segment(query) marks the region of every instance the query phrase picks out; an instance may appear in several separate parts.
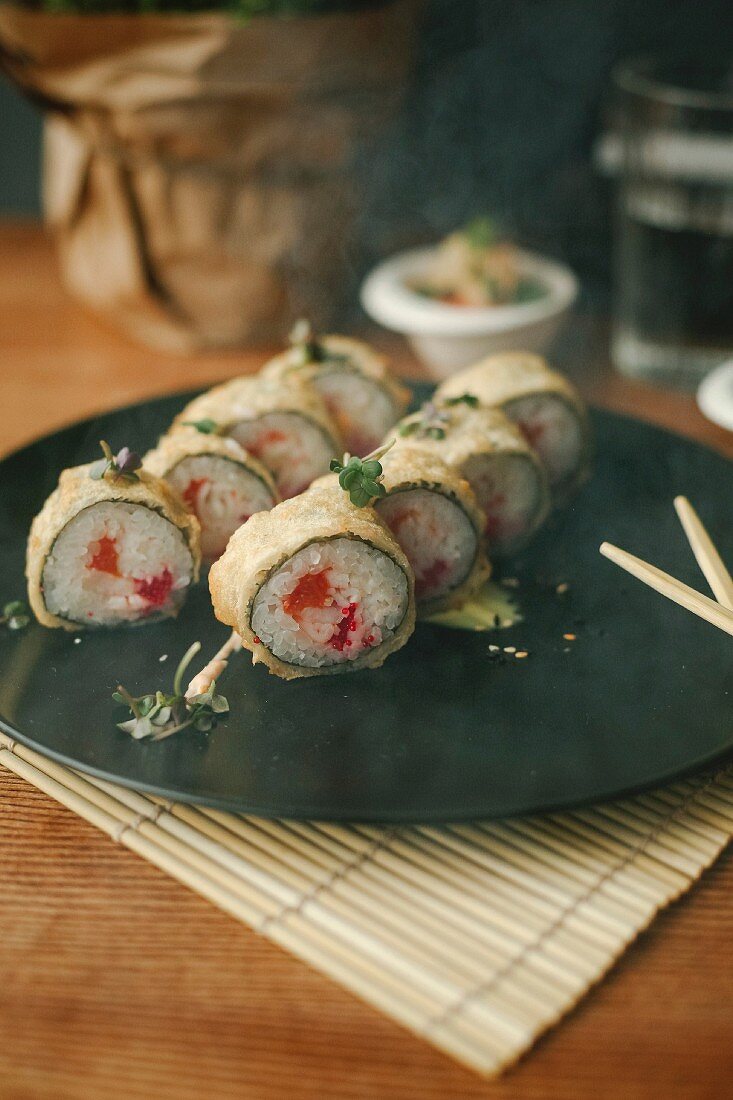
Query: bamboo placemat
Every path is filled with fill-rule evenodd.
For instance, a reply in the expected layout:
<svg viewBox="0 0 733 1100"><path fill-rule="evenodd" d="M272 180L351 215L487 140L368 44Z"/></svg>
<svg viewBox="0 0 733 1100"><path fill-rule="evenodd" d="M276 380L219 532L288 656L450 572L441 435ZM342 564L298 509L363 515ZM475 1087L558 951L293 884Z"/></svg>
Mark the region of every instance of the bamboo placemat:
<svg viewBox="0 0 733 1100"><path fill-rule="evenodd" d="M73 772L0 734L0 763L238 919L323 972L445 1052L485 1075L494 1075L515 1061L547 1028L560 1019L607 970L659 910L686 891L721 852L733 835L733 771L730 767L630 798L569 812L441 827L378 827L265 820L167 801Z"/></svg>

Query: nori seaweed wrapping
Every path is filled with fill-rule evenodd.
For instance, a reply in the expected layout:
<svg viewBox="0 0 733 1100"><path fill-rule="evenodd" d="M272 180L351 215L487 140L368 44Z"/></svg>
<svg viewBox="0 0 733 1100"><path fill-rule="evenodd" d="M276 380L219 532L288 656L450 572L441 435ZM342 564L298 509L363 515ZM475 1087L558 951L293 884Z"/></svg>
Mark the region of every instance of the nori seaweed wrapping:
<svg viewBox="0 0 733 1100"><path fill-rule="evenodd" d="M46 607L42 589L42 578L46 560L59 534L80 512L99 503L117 501L144 506L158 513L181 531L192 556L192 583L197 582L200 568L199 521L188 512L180 498L164 481L144 470L140 470L135 481L121 479L115 482L107 477L96 480L90 476L92 463L63 470L58 484L32 522L27 548L26 567L29 602L39 622L48 627L59 627L71 631L82 629L81 624L64 619L49 612Z"/></svg>
<svg viewBox="0 0 733 1100"><path fill-rule="evenodd" d="M421 488L438 492L452 500L467 516L476 534L476 553L469 571L460 584L442 596L419 602L419 613L421 617L461 606L490 576L491 568L486 556L483 545L484 516L467 481L436 454L406 445L389 451L381 460L384 475L383 483L388 496L402 491Z"/></svg>
<svg viewBox="0 0 733 1100"><path fill-rule="evenodd" d="M405 555L387 528L372 509L354 507L344 492L325 477L304 493L282 503L272 510L254 515L232 537L224 554L211 568L209 583L216 617L239 633L245 647L253 653L253 663L263 662L273 674L285 679L337 673L381 666L389 655L403 646L413 632L415 619L414 576ZM251 627L251 616L256 595L269 576L305 546L341 537L362 541L389 556L406 576L408 598L403 619L390 638L352 661L316 668L287 663L274 655L256 636Z"/></svg>

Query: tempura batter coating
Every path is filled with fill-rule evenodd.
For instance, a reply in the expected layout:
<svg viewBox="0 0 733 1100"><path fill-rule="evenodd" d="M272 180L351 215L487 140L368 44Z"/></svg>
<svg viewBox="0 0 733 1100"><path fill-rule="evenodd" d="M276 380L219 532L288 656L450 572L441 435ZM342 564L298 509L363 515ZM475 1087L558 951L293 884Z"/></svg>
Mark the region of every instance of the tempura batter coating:
<svg viewBox="0 0 733 1100"><path fill-rule="evenodd" d="M269 512L257 513L233 535L223 556L212 566L209 582L216 617L239 633L245 647L253 653L253 663L263 662L275 675L287 679L381 666L388 655L403 646L413 632L415 620L414 577L406 557L388 530L371 508L357 508L350 504L348 496L335 485L319 483L298 497L285 501ZM339 538L355 540L382 552L398 566L406 580L407 600L404 615L393 635L375 648L365 651L350 663L316 668L286 662L277 657L256 636L251 624L254 600L264 583L292 557L304 548Z"/></svg>
<svg viewBox="0 0 733 1100"><path fill-rule="evenodd" d="M42 581L45 564L56 540L68 523L84 510L102 502L121 502L140 505L158 513L180 530L190 551L193 562L193 584L197 580L200 566L199 521L188 512L179 496L170 489L164 481L143 470L138 472L137 480L122 480L114 481L107 477L97 480L90 476L93 463L63 470L58 484L32 522L27 549L26 568L29 602L39 622L49 627L59 627L71 631L80 629L80 625L48 612L43 596Z"/></svg>

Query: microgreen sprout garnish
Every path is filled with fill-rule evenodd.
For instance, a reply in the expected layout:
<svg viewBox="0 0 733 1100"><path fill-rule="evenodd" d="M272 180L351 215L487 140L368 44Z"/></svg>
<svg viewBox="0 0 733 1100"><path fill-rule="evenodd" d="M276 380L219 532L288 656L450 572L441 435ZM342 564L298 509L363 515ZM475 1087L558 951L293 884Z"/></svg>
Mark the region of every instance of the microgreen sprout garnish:
<svg viewBox="0 0 733 1100"><path fill-rule="evenodd" d="M446 398L443 403L448 407L454 407L460 404L465 404L473 409L479 406L479 399L474 395L469 393L465 393L457 396Z"/></svg>
<svg viewBox="0 0 733 1100"><path fill-rule="evenodd" d="M414 419L409 420L401 425L399 429L400 435L404 437L415 435L422 438L429 438L440 440L445 438L447 429L450 425L450 415L433 402L427 402L422 408L420 414Z"/></svg>
<svg viewBox="0 0 733 1100"><path fill-rule="evenodd" d="M24 628L30 623L30 616L28 607L22 600L16 600L5 603L0 616L0 625L4 625L10 630L16 631Z"/></svg>
<svg viewBox="0 0 733 1100"><path fill-rule="evenodd" d="M300 319L295 324L290 334L289 339L291 345L299 354L299 362L294 366L301 367L318 363L335 363L344 364L348 362L348 356L329 350L314 334L310 322L306 319Z"/></svg>
<svg viewBox="0 0 733 1100"><path fill-rule="evenodd" d="M106 478L113 481L122 481L134 482L140 480L136 472L142 465L142 461L139 455L125 446L114 456L107 441L101 440L100 445L105 457L92 464L90 471L91 478L95 480Z"/></svg>
<svg viewBox="0 0 733 1100"><path fill-rule="evenodd" d="M310 323L307 319L301 318L295 324L289 336L289 343L300 353L302 365L310 363L322 362L326 357L325 350L314 334Z"/></svg>
<svg viewBox="0 0 733 1100"><path fill-rule="evenodd" d="M340 487L348 492L351 503L358 507L366 507L374 498L382 498L387 494L383 484L383 470L380 460L394 444L392 440L363 458L345 454L342 462L333 459L330 464L330 471L338 473Z"/></svg>
<svg viewBox="0 0 733 1100"><path fill-rule="evenodd" d="M172 694L167 694L161 691L136 697L132 695L120 684L112 697L116 702L128 707L132 715L131 719L117 724L119 729L129 734L135 739L161 740L190 727L200 731L208 731L214 727L219 716L228 713L229 705L226 697L216 694L216 681L212 680L207 690L190 698L186 698L183 680L187 668L201 648L201 643L195 642L190 646L177 667L174 677Z"/></svg>
<svg viewBox="0 0 733 1100"><path fill-rule="evenodd" d="M189 426L197 430L199 433L207 435L216 435L220 433L220 428L217 422L210 418L203 418L199 420L182 422L184 426Z"/></svg>

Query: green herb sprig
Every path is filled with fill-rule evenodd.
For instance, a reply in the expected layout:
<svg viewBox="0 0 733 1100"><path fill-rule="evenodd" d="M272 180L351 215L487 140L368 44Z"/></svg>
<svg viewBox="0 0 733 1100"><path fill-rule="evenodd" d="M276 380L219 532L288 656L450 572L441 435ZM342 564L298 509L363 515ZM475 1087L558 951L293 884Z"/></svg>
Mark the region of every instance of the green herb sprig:
<svg viewBox="0 0 733 1100"><path fill-rule="evenodd" d="M217 422L210 418L203 418L198 420L182 422L184 426L189 426L195 429L200 433L206 435L218 435L220 432L220 427Z"/></svg>
<svg viewBox="0 0 733 1100"><path fill-rule="evenodd" d="M142 461L139 455L126 446L122 447L118 453L114 455L107 441L101 440L100 445L105 457L92 464L90 471L90 477L94 480L101 480L107 478L115 482L120 481L137 482L139 477L136 471L142 467Z"/></svg>
<svg viewBox="0 0 733 1100"><path fill-rule="evenodd" d="M305 319L300 319L295 324L289 336L289 341L293 349L297 350L299 361L294 365L293 370L313 364L324 363L345 365L350 361L348 355L340 354L328 349L314 334L310 322Z"/></svg>
<svg viewBox="0 0 733 1100"><path fill-rule="evenodd" d="M216 693L216 680L212 681L207 691L189 699L185 697L183 686L184 675L192 660L201 648L200 642L195 642L189 648L178 665L174 677L172 694L167 694L161 691L136 697L132 696L121 684L112 695L113 701L128 706L133 718L117 724L118 728L139 740L148 738L154 741L162 740L191 726L200 731L208 731L214 727L219 716L229 712L229 704L225 697Z"/></svg>
<svg viewBox="0 0 733 1100"><path fill-rule="evenodd" d="M5 626L10 630L15 631L23 629L30 623L30 614L27 606L22 600L14 600L5 604L0 615L0 626Z"/></svg>
<svg viewBox="0 0 733 1100"><path fill-rule="evenodd" d="M450 415L433 402L427 402L416 417L401 424L398 430L400 435L404 437L415 435L421 438L429 438L437 440L445 439L447 429L450 425Z"/></svg>
<svg viewBox="0 0 733 1100"><path fill-rule="evenodd" d="M327 356L325 349L314 334L311 324L307 319L301 318L295 324L289 335L289 341L292 347L300 353L301 362L297 365L323 362Z"/></svg>
<svg viewBox="0 0 733 1100"><path fill-rule="evenodd" d="M497 225L494 220L487 216L479 216L470 221L461 232L471 248L477 250L487 249L496 244L500 235Z"/></svg>
<svg viewBox="0 0 733 1100"><path fill-rule="evenodd" d="M351 503L358 507L366 507L372 500L384 497L386 493L383 483L383 470L380 460L394 444L393 440L362 458L345 454L342 462L333 459L330 464L330 470L339 474L338 478L341 488L348 492Z"/></svg>
<svg viewBox="0 0 733 1100"><path fill-rule="evenodd" d="M460 404L465 404L473 409L479 406L479 400L475 395L468 393L464 393L460 395L444 399L443 404L448 407L454 407Z"/></svg>
<svg viewBox="0 0 733 1100"><path fill-rule="evenodd" d="M420 412L400 425L397 432L403 437L415 436L422 438L441 440L445 438L451 423L451 418L448 409L463 404L473 408L478 407L479 401L473 394L465 393L461 395L444 399L439 403L431 401L424 404Z"/></svg>

